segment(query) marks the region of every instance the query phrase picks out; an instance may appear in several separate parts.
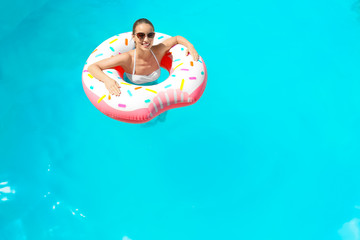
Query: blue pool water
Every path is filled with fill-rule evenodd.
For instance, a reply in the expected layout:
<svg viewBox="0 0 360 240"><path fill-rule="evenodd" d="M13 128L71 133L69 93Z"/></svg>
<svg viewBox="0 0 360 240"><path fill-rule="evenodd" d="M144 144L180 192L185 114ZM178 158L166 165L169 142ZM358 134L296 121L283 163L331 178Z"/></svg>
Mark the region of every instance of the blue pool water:
<svg viewBox="0 0 360 240"><path fill-rule="evenodd" d="M0 240L116 239L121 240L275 239L280 240L360 240L360 93L360 17L359 4L356 0L228 1L213 4L203 0L178 2L90 0L86 1L19 0L0 2L0 44L1 48L0 71ZM180 35L189 40L204 59L208 70L208 84L202 97L195 105L173 109L145 124L128 124L111 119L97 110L86 97L81 84L82 69L89 55L101 42L116 34L131 31L133 22L142 17L152 20L156 31L173 36Z"/></svg>

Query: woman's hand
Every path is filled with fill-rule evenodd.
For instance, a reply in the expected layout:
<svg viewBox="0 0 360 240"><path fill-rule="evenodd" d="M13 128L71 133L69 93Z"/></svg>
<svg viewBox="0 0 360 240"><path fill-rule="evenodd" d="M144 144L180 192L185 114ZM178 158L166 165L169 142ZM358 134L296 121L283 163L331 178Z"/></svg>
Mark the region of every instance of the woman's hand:
<svg viewBox="0 0 360 240"><path fill-rule="evenodd" d="M105 83L105 87L108 89L109 93L113 95L120 96L121 91L120 90L121 87L119 85L114 79L107 79L103 82Z"/></svg>
<svg viewBox="0 0 360 240"><path fill-rule="evenodd" d="M187 57L189 53L190 53L194 60L194 61L198 61L199 59L199 55L195 49L194 47L190 47L189 49L188 47L185 53L185 54Z"/></svg>

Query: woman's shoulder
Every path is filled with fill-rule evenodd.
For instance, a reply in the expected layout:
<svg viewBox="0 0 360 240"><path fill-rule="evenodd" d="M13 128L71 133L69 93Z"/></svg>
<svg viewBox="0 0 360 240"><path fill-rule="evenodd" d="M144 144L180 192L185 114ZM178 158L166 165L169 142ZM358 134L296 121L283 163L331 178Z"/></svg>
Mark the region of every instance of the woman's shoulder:
<svg viewBox="0 0 360 240"><path fill-rule="evenodd" d="M162 44L157 44L159 45L155 45L151 48L155 55L156 55L159 57L160 61L164 55L165 55L168 50L163 47Z"/></svg>
<svg viewBox="0 0 360 240"><path fill-rule="evenodd" d="M134 49L131 50L127 51L129 52L122 53L124 54L126 54L130 57L133 57L134 55Z"/></svg>
<svg viewBox="0 0 360 240"><path fill-rule="evenodd" d="M156 45L153 45L151 48L151 49L154 53L155 52L159 53L163 51L163 49L161 43L160 43Z"/></svg>

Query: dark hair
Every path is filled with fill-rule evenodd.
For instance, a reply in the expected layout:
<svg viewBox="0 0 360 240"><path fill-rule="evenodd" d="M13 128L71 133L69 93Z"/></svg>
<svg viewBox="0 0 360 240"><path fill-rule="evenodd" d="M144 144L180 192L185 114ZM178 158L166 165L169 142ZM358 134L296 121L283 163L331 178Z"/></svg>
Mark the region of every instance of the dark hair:
<svg viewBox="0 0 360 240"><path fill-rule="evenodd" d="M151 25L154 31L155 31L155 29L153 25L149 20L145 18L140 18L142 19L139 19L136 21L135 22L133 25L133 36L135 33L135 29L137 25L145 23ZM136 47L136 44L135 45Z"/></svg>

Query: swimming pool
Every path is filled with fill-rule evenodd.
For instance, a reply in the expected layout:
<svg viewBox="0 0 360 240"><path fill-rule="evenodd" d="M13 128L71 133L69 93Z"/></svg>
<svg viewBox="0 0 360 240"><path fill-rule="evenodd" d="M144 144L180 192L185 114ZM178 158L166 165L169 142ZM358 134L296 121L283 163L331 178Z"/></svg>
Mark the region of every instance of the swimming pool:
<svg viewBox="0 0 360 240"><path fill-rule="evenodd" d="M177 6L160 2L78 1L19 1L15 4L2 3L0 40L3 47L0 69L0 92L2 96L0 119L0 240L95 239L145 240L160 239L260 239L359 240L360 201L359 180L360 159L359 98L360 30L359 12L355 1L283 1L238 2L226 1L213 5L203 1L186 1ZM195 105L171 110L148 123L136 125L119 122L102 114L88 100L81 86L81 71L88 56L100 43L111 36L131 30L133 22L144 16L154 23L155 30L172 36L181 35L189 40L206 62L209 82L202 97Z"/></svg>

